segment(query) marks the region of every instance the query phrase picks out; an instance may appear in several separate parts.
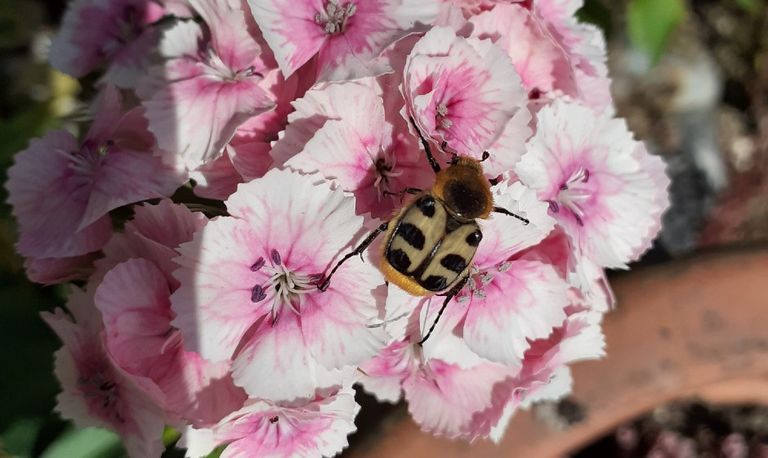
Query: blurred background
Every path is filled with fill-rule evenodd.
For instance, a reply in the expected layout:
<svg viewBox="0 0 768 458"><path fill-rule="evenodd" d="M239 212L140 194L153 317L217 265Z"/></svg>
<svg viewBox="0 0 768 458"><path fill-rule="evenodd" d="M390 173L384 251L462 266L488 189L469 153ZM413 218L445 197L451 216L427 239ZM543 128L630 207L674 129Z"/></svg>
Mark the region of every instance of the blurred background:
<svg viewBox="0 0 768 458"><path fill-rule="evenodd" d="M579 16L603 29L609 44L609 60L618 115L627 118L630 128L667 162L670 176L672 207L664 217L664 230L653 248L633 269L644 272L659 264L682 265L728 252L751 253L764 249L768 240L768 6L764 0L587 0ZM116 436L101 430L76 431L52 412L58 387L52 373L52 354L60 345L37 315L63 304L64 288L33 285L25 279L21 260L14 252L15 230L8 205L0 206L0 457L115 457L124 455ZM47 46L67 3L62 0L1 0L0 5L0 180L4 181L14 153L26 147L28 139L75 121L88 95L78 82L53 70L46 63ZM610 428L567 452L576 456L729 457L768 457L768 409L756 403L715 405L697 397L669 403L665 401L640 416ZM359 396L364 406L349 455L375 454L375 441L404 416L402 407L375 405L369 397ZM532 414L542 423L577 422L590 414L577 402L568 398L560 403L536 408ZM763 319L768 316L768 294L764 295ZM171 446L165 456L181 456L181 452ZM169 430L166 440L169 445L178 437ZM620 283L635 273L615 275ZM677 269L667 270L663 274L673 278ZM5 189L0 189L1 202L6 200ZM768 354L768 344L762 340L764 354ZM664 339L663 332L648 339Z"/></svg>

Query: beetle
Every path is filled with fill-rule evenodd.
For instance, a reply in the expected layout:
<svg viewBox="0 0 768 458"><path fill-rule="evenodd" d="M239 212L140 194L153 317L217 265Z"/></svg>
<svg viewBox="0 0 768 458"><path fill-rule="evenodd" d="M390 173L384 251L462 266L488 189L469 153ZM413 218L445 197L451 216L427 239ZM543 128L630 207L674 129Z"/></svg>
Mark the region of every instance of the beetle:
<svg viewBox="0 0 768 458"><path fill-rule="evenodd" d="M473 258L482 239L482 233L476 219L487 219L493 211L517 218L525 225L529 224L528 220L505 209L494 205L491 188L496 182L486 179L483 173L481 163L489 157L489 152L484 152L481 160L454 154L447 168L442 169L432 154L429 144L411 117L411 122L419 137L429 162L436 175L431 190L425 191L415 188L406 188L399 195L410 194L417 196L389 221L382 223L357 246L340 260L318 286L321 291L325 291L338 268L351 257L362 254L379 235L385 233L380 268L387 281L393 283L413 296L445 296L444 301L431 327L418 344L423 344L431 334L450 300L458 294L468 281Z"/></svg>

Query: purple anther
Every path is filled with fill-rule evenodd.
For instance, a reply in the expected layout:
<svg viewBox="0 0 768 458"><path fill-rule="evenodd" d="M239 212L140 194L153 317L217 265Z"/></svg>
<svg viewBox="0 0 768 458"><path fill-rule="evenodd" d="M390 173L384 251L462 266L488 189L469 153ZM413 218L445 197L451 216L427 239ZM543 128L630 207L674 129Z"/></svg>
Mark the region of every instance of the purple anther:
<svg viewBox="0 0 768 458"><path fill-rule="evenodd" d="M582 219L578 214L574 213L573 214L574 216L578 225L580 226L584 226L583 220Z"/></svg>
<svg viewBox="0 0 768 458"><path fill-rule="evenodd" d="M265 264L265 261L263 257L259 257L252 265L250 268L253 272L259 271Z"/></svg>
<svg viewBox="0 0 768 458"><path fill-rule="evenodd" d="M554 213L558 213L559 211L559 205L556 201L552 200L548 200L547 202L549 205L549 209Z"/></svg>
<svg viewBox="0 0 768 458"><path fill-rule="evenodd" d="M584 176L582 180L584 183L588 182L588 181L590 177L590 173L588 169L584 169Z"/></svg>
<svg viewBox="0 0 768 458"><path fill-rule="evenodd" d="M561 191L563 191L568 190L568 187L567 183L562 183L559 189Z"/></svg>
<svg viewBox="0 0 768 458"><path fill-rule="evenodd" d="M255 303L259 302L265 299L266 295L262 286L258 285L257 285L252 288L251 300Z"/></svg>
<svg viewBox="0 0 768 458"><path fill-rule="evenodd" d="M277 250L276 249L272 249L270 255L273 264L277 265L281 264L281 257Z"/></svg>

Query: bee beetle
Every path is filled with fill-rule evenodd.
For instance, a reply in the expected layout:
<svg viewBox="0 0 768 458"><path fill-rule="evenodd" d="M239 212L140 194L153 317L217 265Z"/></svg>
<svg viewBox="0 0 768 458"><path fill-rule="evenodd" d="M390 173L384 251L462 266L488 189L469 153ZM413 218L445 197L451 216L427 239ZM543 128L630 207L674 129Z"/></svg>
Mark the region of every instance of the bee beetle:
<svg viewBox="0 0 768 458"><path fill-rule="evenodd" d="M445 295L444 302L428 332L418 344L423 344L429 337L448 303L459 293L468 280L473 258L482 239L483 235L476 220L488 218L492 211L512 216L528 225L528 220L494 204L490 186L496 183L485 178L480 163L490 156L485 151L481 160L464 156L454 155L448 167L443 170L433 156L429 145L411 117L411 122L417 132L430 164L436 175L434 183L429 191L406 187L399 195L413 194L417 197L410 203L402 208L394 218L382 224L370 234L352 251L344 256L318 286L323 292L327 289L333 275L344 262L356 255L361 255L381 233L385 233L380 268L387 281L393 283L413 296Z"/></svg>

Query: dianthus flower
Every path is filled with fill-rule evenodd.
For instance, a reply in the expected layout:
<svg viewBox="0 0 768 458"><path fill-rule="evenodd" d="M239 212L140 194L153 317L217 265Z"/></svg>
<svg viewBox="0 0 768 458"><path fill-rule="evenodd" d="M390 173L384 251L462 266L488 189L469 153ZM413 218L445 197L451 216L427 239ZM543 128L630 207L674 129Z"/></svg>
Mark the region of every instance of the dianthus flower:
<svg viewBox="0 0 768 458"><path fill-rule="evenodd" d="M172 323L182 331L186 346L212 361L233 360L234 380L252 396L278 401L312 397L316 388L336 384L343 368L371 357L383 344L381 329L367 327L378 317L380 297L376 290L383 285L378 273L368 262L353 271L340 270L327 292L319 291L316 286L325 271L359 233L363 220L354 214L354 200L324 184L315 185L312 178L285 171L272 171L262 178L240 186L226 202L231 217L217 218L200 230L191 242L179 246L181 256L175 260L182 266L175 274L182 286L171 297L176 316Z"/></svg>

